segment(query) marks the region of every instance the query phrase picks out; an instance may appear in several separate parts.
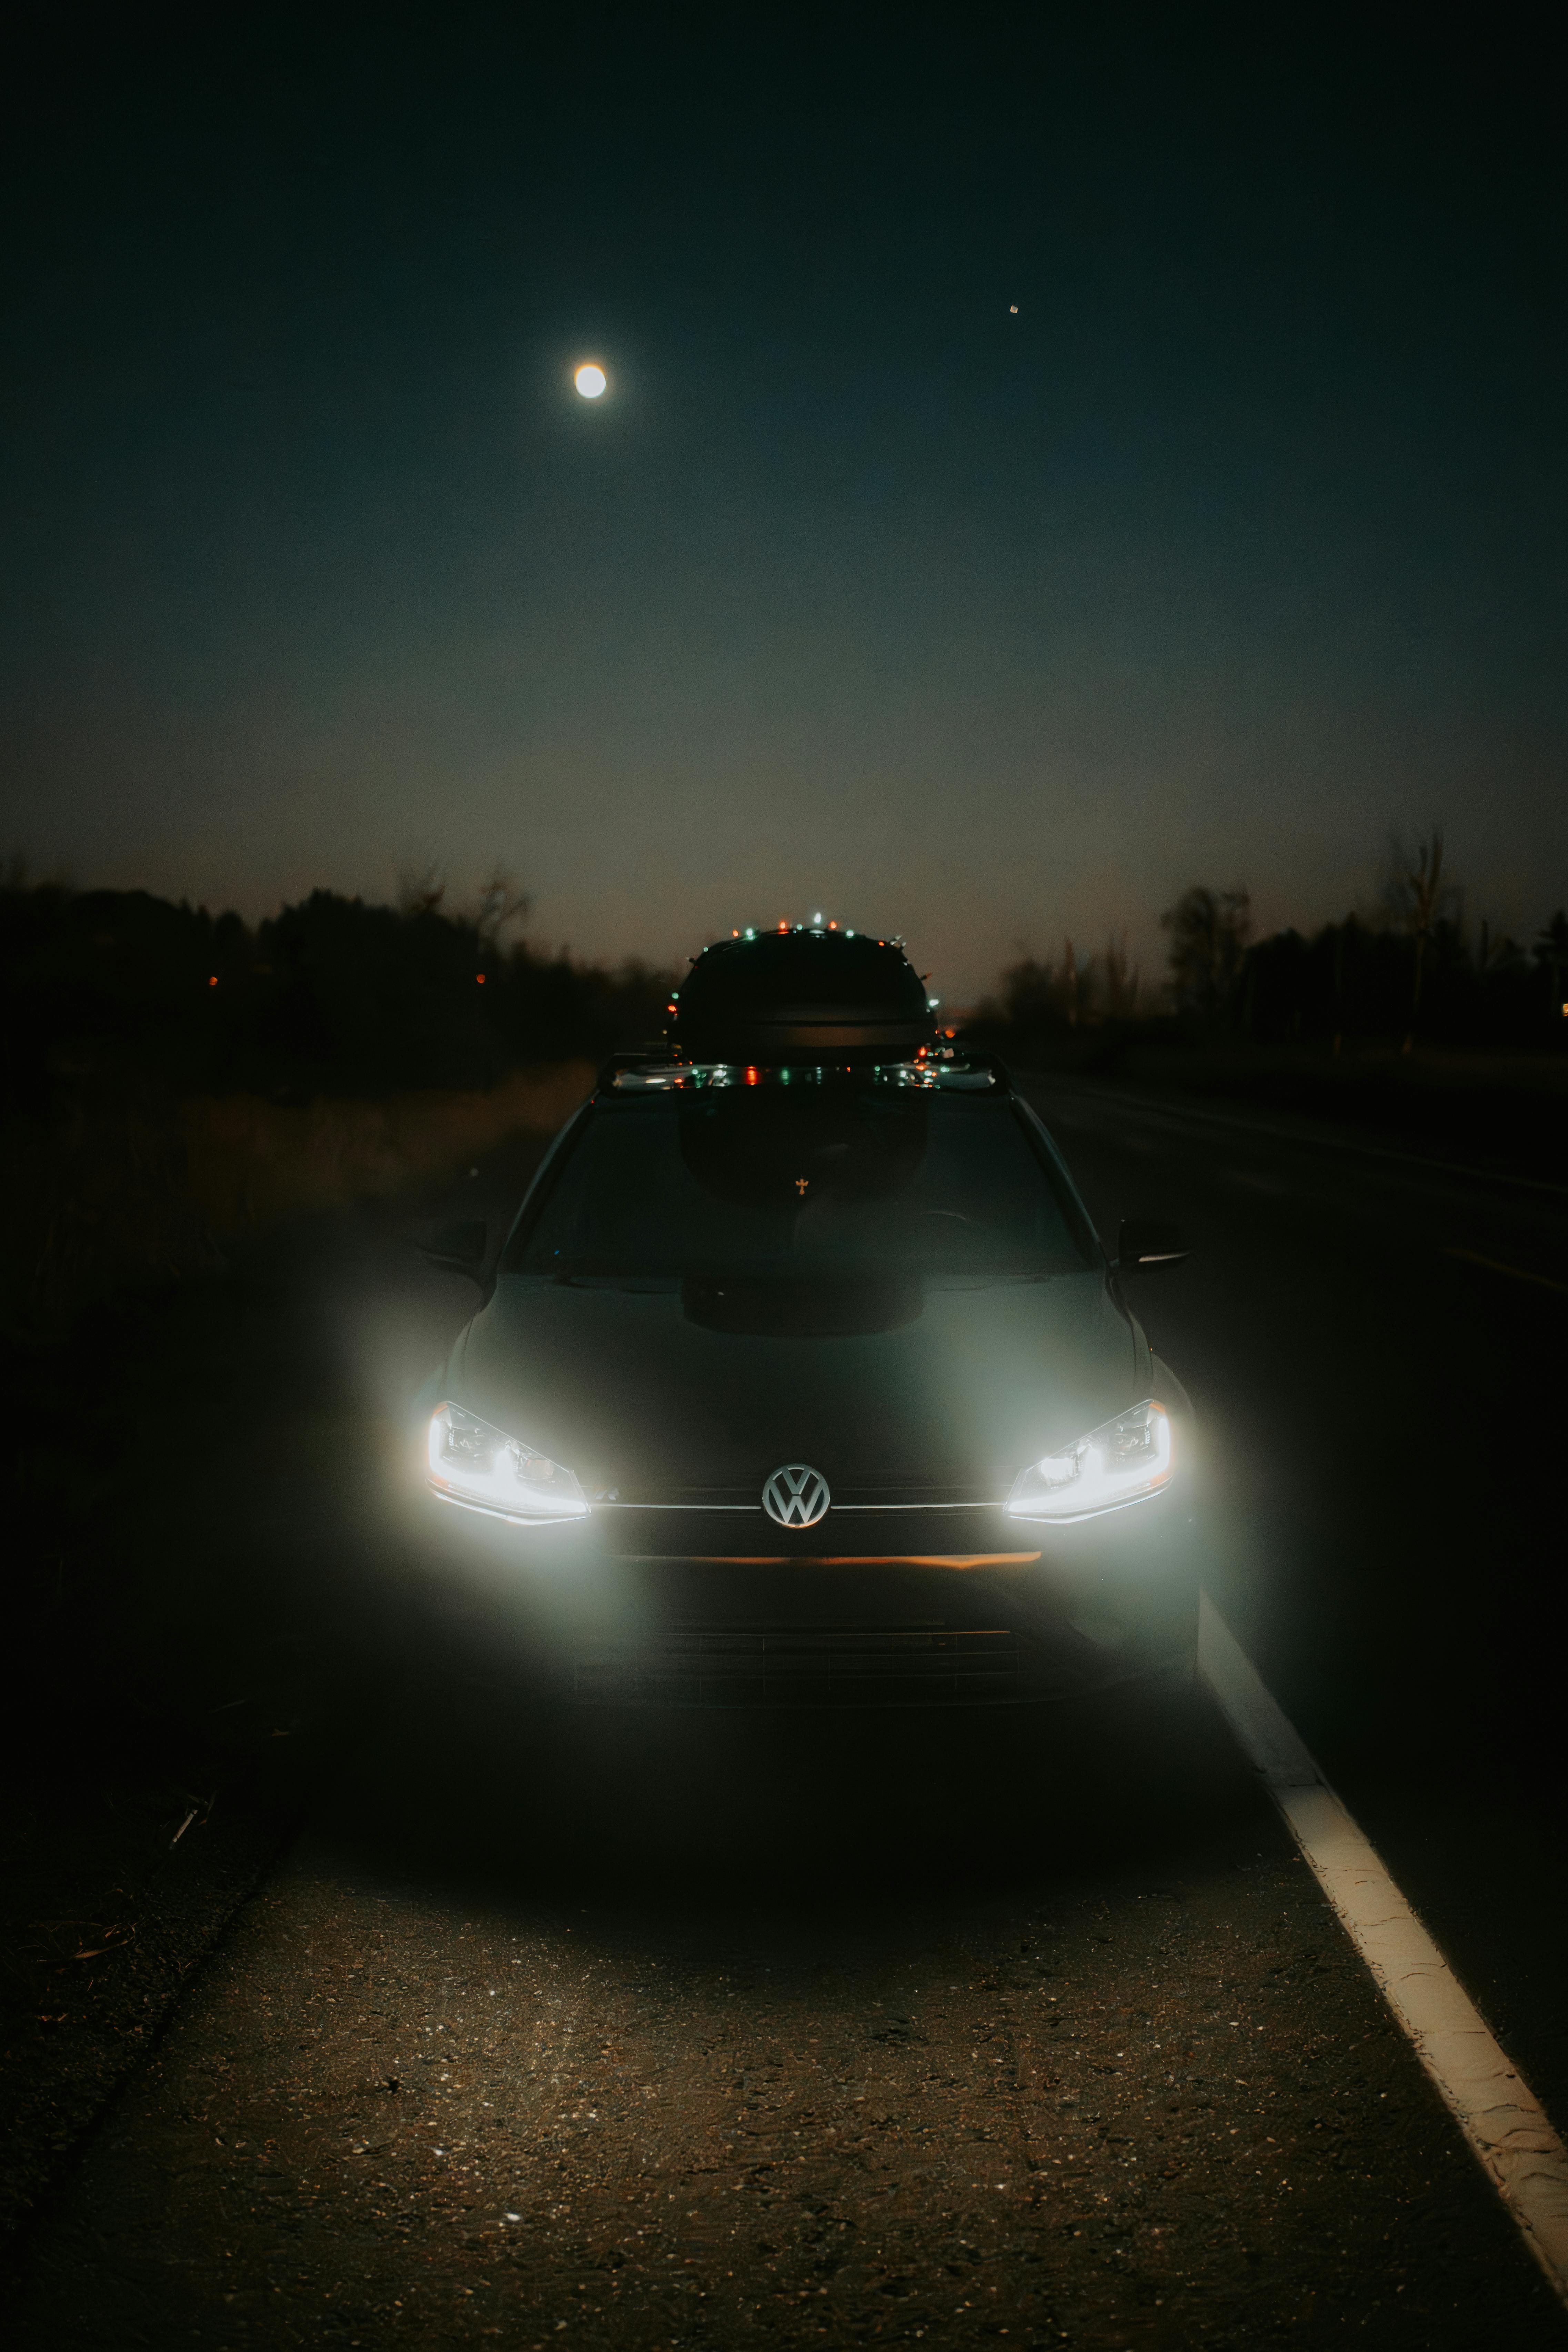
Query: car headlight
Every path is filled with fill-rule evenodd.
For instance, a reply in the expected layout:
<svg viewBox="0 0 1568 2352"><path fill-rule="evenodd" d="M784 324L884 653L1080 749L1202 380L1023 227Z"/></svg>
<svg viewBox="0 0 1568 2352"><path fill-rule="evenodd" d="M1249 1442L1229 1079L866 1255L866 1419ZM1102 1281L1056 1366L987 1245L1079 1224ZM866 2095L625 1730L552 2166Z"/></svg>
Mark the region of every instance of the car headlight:
<svg viewBox="0 0 1568 2352"><path fill-rule="evenodd" d="M447 1402L437 1406L430 1421L428 1433L429 1483L442 1498L524 1523L585 1517L590 1508L574 1473L464 1409Z"/></svg>
<svg viewBox="0 0 1568 2352"><path fill-rule="evenodd" d="M1173 1465L1170 1416L1158 1402L1150 1400L1104 1423L1072 1444L1027 1466L1017 1477L1005 1507L1011 1515L1031 1519L1071 1521L1152 1496L1172 1477Z"/></svg>

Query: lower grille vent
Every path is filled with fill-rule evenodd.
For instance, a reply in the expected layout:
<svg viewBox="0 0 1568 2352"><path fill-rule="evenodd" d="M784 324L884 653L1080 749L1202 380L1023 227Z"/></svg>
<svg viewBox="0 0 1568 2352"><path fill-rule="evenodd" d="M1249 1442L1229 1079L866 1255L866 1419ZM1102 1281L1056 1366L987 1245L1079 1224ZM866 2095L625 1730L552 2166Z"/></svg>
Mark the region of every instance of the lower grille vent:
<svg viewBox="0 0 1568 2352"><path fill-rule="evenodd" d="M863 1706L1012 1704L1065 1695L1070 1684L1025 1637L1011 1630L749 1627L691 1627L664 1633L631 1652L608 1649L578 1656L574 1669L575 1696L587 1704L649 1704L690 1706Z"/></svg>

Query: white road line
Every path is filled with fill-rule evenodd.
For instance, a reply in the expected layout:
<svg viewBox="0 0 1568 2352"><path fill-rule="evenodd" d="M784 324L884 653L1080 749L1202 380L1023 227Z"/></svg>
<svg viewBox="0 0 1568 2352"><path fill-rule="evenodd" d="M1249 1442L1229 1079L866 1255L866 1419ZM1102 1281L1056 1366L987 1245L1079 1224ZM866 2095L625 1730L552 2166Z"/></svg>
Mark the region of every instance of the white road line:
<svg viewBox="0 0 1568 2352"><path fill-rule="evenodd" d="M1568 1293L1568 1284L1527 1269L1520 1268L1464 1247L1451 1246L1445 1249L1444 1255L1455 1259L1468 1262L1494 1273L1560 1293Z"/></svg>
<svg viewBox="0 0 1568 2352"><path fill-rule="evenodd" d="M1568 2303L1568 2154L1539 2103L1506 2056L1366 1837L1332 1790L1205 1592L1201 1604L1198 1664L1241 1748L1256 1769L1415 2052L1557 2293Z"/></svg>

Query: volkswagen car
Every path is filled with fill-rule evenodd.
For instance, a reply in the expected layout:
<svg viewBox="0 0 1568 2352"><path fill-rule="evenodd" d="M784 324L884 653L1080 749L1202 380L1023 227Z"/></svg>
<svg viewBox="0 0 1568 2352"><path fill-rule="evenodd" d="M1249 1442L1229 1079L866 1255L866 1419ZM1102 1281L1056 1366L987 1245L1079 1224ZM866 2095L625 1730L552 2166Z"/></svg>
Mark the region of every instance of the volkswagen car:
<svg viewBox="0 0 1568 2352"><path fill-rule="evenodd" d="M1133 1279L1185 1254L1168 1228L1126 1223L1108 1256L1047 1129L998 1061L938 1032L924 984L898 942L821 923L734 934L695 958L660 1042L614 1060L546 1154L492 1265L467 1258L484 1298L417 1403L418 1472L428 1538L503 1598L508 1635L534 1669L579 1701L761 1706L1040 1702L1191 1669L1200 1567L1192 1408L1177 1376L1153 1353L1128 1299Z"/></svg>

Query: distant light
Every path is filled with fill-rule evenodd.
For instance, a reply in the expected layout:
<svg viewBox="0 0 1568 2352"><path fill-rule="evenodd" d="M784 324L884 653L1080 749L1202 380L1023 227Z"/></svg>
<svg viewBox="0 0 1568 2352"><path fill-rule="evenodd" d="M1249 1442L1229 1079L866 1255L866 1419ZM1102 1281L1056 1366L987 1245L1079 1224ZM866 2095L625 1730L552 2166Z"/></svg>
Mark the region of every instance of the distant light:
<svg viewBox="0 0 1568 2352"><path fill-rule="evenodd" d="M216 987L218 983L218 978L216 974L210 976L207 983L209 987ZM1568 1006L1564 1006L1564 1011L1568 1013Z"/></svg>
<svg viewBox="0 0 1568 2352"><path fill-rule="evenodd" d="M476 975L477 985L485 985L486 975L481 972Z"/></svg>
<svg viewBox="0 0 1568 2352"><path fill-rule="evenodd" d="M813 917L813 926L816 928L821 928L823 924L823 915L819 912Z"/></svg>
<svg viewBox="0 0 1568 2352"><path fill-rule="evenodd" d="M749 1086L756 1086L760 1081L760 1070L754 1066L747 1066L744 1072L744 1082Z"/></svg>
<svg viewBox="0 0 1568 2352"><path fill-rule="evenodd" d="M589 362L581 366L576 370L574 380L578 394L584 399L595 400L603 395L607 386L607 379L605 371L598 364Z"/></svg>
<svg viewBox="0 0 1568 2352"><path fill-rule="evenodd" d="M1018 308L1017 304L1011 304L1009 307L1010 314L1016 315Z"/></svg>

